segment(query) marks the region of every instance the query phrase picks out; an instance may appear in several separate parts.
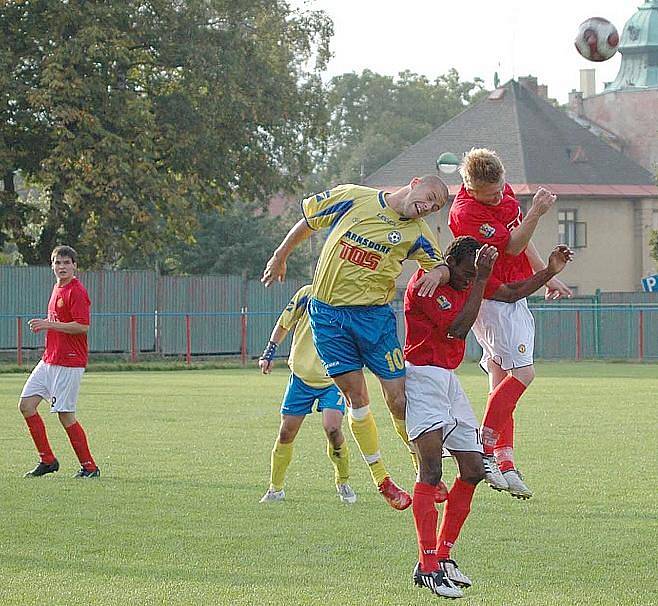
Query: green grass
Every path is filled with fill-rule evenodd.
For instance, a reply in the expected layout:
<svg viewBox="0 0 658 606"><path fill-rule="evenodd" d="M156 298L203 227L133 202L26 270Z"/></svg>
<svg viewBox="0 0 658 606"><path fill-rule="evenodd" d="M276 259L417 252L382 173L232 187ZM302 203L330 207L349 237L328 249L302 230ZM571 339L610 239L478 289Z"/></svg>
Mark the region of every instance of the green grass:
<svg viewBox="0 0 658 606"><path fill-rule="evenodd" d="M287 501L281 505L260 506L258 500L267 487L269 455L278 425L278 406L288 375L282 368L267 378L252 370L229 369L189 372L88 373L83 380L79 415L104 476L98 481L74 481L77 462L58 421L41 408L62 469L52 476L27 481L20 476L37 461L28 433L15 407L25 374L5 374L0 377L0 605L123 605L385 605L434 604L438 598L409 584L417 553L411 512L393 512L376 493L351 436L352 484L360 498L353 507L341 506L335 494L318 414L308 419L300 434L286 483ZM536 496L524 503L482 487L476 493L473 510L453 554L475 583L462 603L470 605L647 605L657 603L656 450L658 374L655 365L539 363L538 377L517 410L518 459ZM382 437L382 450L395 479L410 489L413 482L410 462L393 430L376 389L372 383L373 406ZM465 389L480 415L486 392L485 378L471 363L460 372ZM453 463L446 463L447 480L454 475Z"/></svg>

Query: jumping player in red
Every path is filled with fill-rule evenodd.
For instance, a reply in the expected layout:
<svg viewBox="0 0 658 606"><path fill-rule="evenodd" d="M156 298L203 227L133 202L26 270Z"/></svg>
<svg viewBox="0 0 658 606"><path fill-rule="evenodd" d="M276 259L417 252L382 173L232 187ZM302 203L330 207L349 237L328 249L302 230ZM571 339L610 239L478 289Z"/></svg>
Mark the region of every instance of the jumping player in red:
<svg viewBox="0 0 658 606"><path fill-rule="evenodd" d="M518 401L535 376L533 355L534 343L534 319L524 298L512 303L485 299L472 330L483 349L481 366L489 375L490 391L482 429L485 460L486 480L494 489L507 491L517 498L530 498L532 493L517 470L514 458L514 428L513 413ZM491 275L503 284L526 279L546 266L530 239L541 217L553 207L557 197L540 186L525 218L510 186L505 181L505 169L495 152L485 149L473 149L465 155L460 168L463 184L451 207L448 223L454 236L467 235L496 248L500 255ZM572 295L571 291L558 278L552 278L547 284L546 298L553 299Z"/></svg>
<svg viewBox="0 0 658 606"><path fill-rule="evenodd" d="M33 332L47 331L44 355L27 380L20 396L19 408L24 417L39 454L40 461L34 469L26 473L24 477L37 477L58 471L59 464L49 444L44 422L36 410L42 399L50 400L52 413L57 413L81 465L75 478L96 478L100 476L100 471L89 450L86 435L75 415L80 384L88 361L87 333L90 323L90 300L85 288L74 275L77 268L77 254L73 248L66 246L57 246L51 254L52 268L57 280L48 303L48 319L32 319L27 323Z"/></svg>
<svg viewBox="0 0 658 606"><path fill-rule="evenodd" d="M404 301L406 339L404 351L407 371L406 392L407 401L406 414L407 431L419 459L419 476L413 492L413 513L419 548L419 561L413 573L414 584L428 588L435 594L446 597L463 597L460 587L469 587L472 583L451 558L451 550L469 513L475 487L485 476L479 427L476 417L454 371L464 359L465 339L478 314L483 296L509 303L522 299L545 284L571 260L573 254L566 246L558 246L551 254L548 266L526 280L504 285L491 275L499 254L495 247L480 244L476 239L464 236L453 241L445 251L445 258L450 270L450 283L438 288L432 297L419 297L414 285L423 273L420 269L408 284ZM442 451L444 447L455 457L460 472L449 491L437 540L436 490L442 475Z"/></svg>

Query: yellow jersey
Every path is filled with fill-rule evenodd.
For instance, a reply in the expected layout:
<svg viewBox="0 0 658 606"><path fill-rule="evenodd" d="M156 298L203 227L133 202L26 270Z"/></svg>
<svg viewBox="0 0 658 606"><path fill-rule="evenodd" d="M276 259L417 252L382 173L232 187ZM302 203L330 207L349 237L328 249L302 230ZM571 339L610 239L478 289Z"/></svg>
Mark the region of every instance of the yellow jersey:
<svg viewBox="0 0 658 606"><path fill-rule="evenodd" d="M280 316L277 323L281 327L288 331L295 327L288 362L291 371L305 383L313 388L324 388L333 384L332 379L327 376L323 365L314 346L307 308L312 292L312 285L305 285L296 292Z"/></svg>
<svg viewBox="0 0 658 606"><path fill-rule="evenodd" d="M309 197L302 201L302 208L306 222L314 230L326 227L330 230L320 255L313 280L313 297L332 306L368 306L388 304L395 297L395 281L402 271L402 262L407 259L415 259L426 272L443 262L443 257L436 239L427 223L422 219L407 219L400 216L387 205L384 191L356 185L340 185L332 189Z"/></svg>

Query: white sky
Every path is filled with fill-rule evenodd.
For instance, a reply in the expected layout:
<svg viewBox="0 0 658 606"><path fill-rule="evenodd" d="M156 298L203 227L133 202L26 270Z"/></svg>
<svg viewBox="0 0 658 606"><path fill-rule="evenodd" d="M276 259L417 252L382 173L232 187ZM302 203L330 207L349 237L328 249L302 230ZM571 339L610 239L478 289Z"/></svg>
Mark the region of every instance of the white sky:
<svg viewBox="0 0 658 606"><path fill-rule="evenodd" d="M530 74L538 77L539 83L548 85L549 96L566 103L569 90L579 89L579 69L596 68L597 92L602 91L603 83L614 79L618 71L621 57L619 53L605 63L592 63L580 57L572 44L579 24L588 17L599 16L609 19L621 33L624 25L645 0L458 0L451 2L432 0L288 0L292 6L323 10L333 19L335 32L331 43L334 57L329 65L328 78L346 72L360 72L367 68L378 73L393 76L406 69L433 79L455 66L462 80L471 80L477 76L483 78L488 89L493 87L493 75L497 70L502 82Z"/></svg>

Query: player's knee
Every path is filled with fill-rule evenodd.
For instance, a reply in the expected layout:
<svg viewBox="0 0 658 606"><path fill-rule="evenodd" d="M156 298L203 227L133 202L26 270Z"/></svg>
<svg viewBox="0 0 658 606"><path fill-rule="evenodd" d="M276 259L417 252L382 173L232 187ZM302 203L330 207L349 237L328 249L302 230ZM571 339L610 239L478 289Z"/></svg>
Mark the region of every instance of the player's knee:
<svg viewBox="0 0 658 606"><path fill-rule="evenodd" d="M420 460L419 473L421 482L436 486L440 482L442 475L442 463L439 457L438 459Z"/></svg>
<svg viewBox="0 0 658 606"><path fill-rule="evenodd" d="M278 442L285 444L293 442L296 436L297 431L290 428L285 427L281 427L279 431Z"/></svg>
<svg viewBox="0 0 658 606"><path fill-rule="evenodd" d="M327 439L333 448L337 448L343 443L344 439L341 430L340 426L330 425L325 427L325 432Z"/></svg>
<svg viewBox="0 0 658 606"><path fill-rule="evenodd" d="M19 400L18 407L20 412L23 416L27 417L31 416L35 414L37 410L37 405L33 402L27 399L22 398Z"/></svg>
<svg viewBox="0 0 658 606"><path fill-rule="evenodd" d="M391 413L395 418L400 419L404 419L406 412L406 398L404 392L398 393L388 394L386 399L388 407Z"/></svg>

